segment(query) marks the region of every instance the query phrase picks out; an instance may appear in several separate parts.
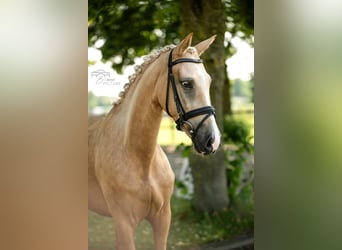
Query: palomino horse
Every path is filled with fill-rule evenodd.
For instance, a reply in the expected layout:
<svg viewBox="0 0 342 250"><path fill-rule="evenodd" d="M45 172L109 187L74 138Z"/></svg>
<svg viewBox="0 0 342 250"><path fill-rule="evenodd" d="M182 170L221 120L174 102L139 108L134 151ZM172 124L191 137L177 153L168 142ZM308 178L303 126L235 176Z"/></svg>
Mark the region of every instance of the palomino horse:
<svg viewBox="0 0 342 250"><path fill-rule="evenodd" d="M89 127L88 143L89 149L89 161L88 165L89 177L89 209L99 214L112 217L115 223L117 250L134 250L134 232L140 221L146 219L151 223L154 236L154 249L159 250L165 250L171 217L170 200L173 191L174 175L167 158L162 149L157 143L157 137L164 109L176 122L178 129L184 131L192 140L196 150L201 154L209 154L216 151L220 143L220 134L214 118L214 109L210 104L209 89L211 80L204 67L199 57L209 46L214 41L215 35L191 48L192 34L189 34L178 46L170 45L152 53L144 59L144 64L135 67L135 74L129 78L130 83L125 85L120 101L116 103L107 116Z"/></svg>

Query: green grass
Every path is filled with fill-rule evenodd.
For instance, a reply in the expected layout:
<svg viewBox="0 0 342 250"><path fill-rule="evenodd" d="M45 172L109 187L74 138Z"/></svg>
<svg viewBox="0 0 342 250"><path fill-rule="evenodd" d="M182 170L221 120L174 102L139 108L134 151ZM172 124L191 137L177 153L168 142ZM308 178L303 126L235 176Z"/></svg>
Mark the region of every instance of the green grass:
<svg viewBox="0 0 342 250"><path fill-rule="evenodd" d="M174 197L171 202L172 206L172 220L168 240L167 250L186 250L206 243L230 238L253 230L254 223L253 220L253 207L245 209L230 208L222 212L211 214L207 214L197 213L193 211L190 201ZM89 245L89 249L113 249L114 245L114 232L112 219L107 217L102 217L89 211L89 225L88 227L89 237L88 241ZM142 250L153 249L153 238L151 226L147 221L143 221L139 226L136 232L136 242L137 250Z"/></svg>
<svg viewBox="0 0 342 250"><path fill-rule="evenodd" d="M172 222L170 230L168 245L168 249L178 249L183 250L210 242L223 240L253 230L254 220L252 208L247 212L247 210L242 213L234 208L230 208L224 211L218 212L212 214L204 213L198 213L193 210L190 201L173 197L171 202L172 206Z"/></svg>

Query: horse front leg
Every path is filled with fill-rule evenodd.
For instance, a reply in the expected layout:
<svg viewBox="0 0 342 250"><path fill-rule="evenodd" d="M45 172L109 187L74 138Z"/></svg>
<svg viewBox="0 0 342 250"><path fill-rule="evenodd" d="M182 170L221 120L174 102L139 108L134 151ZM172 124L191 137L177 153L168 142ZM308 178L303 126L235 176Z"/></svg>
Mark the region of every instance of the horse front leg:
<svg viewBox="0 0 342 250"><path fill-rule="evenodd" d="M171 210L170 203L168 203L168 204L164 206L160 212L156 214L152 217L149 220L152 225L154 237L154 249L157 250L166 250L167 240L168 235L171 221Z"/></svg>
<svg viewBox="0 0 342 250"><path fill-rule="evenodd" d="M118 194L114 192L110 186L103 185L102 190L112 217L114 222L115 228L115 232L116 250L135 250L134 237L135 230L139 222L137 218L134 213L133 208L137 206L135 199L128 196L124 196L124 198ZM112 197L116 197L115 199Z"/></svg>
<svg viewBox="0 0 342 250"><path fill-rule="evenodd" d="M134 232L136 228L136 225L129 223L129 220L128 220L123 217L119 218L114 219L115 226L116 244L116 249L119 250L135 250L134 237Z"/></svg>

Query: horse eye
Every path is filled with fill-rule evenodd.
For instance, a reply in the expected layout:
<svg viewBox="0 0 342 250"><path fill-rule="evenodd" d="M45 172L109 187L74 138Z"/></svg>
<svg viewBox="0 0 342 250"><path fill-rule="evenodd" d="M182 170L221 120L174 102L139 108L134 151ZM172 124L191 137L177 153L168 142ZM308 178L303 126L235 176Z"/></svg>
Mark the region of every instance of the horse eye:
<svg viewBox="0 0 342 250"><path fill-rule="evenodd" d="M191 82L187 81L182 81L181 83L182 87L189 89L192 89L193 88L193 84Z"/></svg>

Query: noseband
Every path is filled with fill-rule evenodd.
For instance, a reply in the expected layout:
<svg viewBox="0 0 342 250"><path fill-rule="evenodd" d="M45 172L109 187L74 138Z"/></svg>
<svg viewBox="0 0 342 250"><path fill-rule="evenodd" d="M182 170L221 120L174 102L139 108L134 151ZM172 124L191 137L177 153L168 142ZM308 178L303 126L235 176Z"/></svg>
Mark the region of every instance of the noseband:
<svg viewBox="0 0 342 250"><path fill-rule="evenodd" d="M169 116L171 116L168 105L170 84L171 83L174 99L179 117L176 121L177 126L175 127L179 130L183 130L181 128L184 123L190 126L189 132L192 138L195 137L200 127L204 122L207 119L212 115L216 116L215 115L215 109L211 106L206 106L199 108L186 112L183 107L177 90L175 81L172 70L172 66L173 66L179 63L191 62L192 63L202 63L202 59L182 58L172 61L172 56L173 48L170 52L168 62L168 76L166 96L166 110ZM191 123L188 120L197 116L202 116L200 115L205 115L199 123L195 129Z"/></svg>

